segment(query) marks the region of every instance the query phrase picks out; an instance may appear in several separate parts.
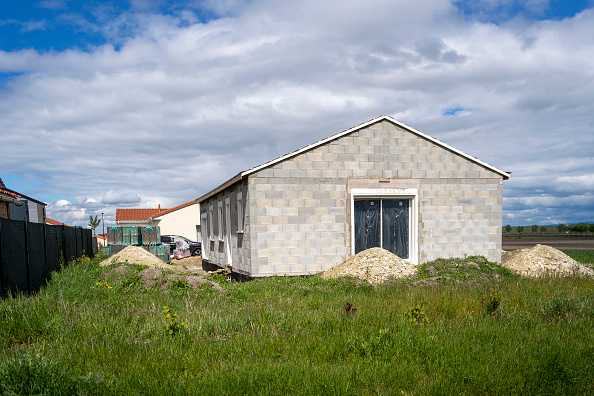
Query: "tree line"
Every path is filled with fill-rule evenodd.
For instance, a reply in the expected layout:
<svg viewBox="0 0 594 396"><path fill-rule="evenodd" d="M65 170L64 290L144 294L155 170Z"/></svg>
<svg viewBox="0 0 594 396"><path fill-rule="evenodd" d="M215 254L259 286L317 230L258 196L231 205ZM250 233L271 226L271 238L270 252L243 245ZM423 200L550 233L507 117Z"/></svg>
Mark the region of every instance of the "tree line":
<svg viewBox="0 0 594 396"><path fill-rule="evenodd" d="M585 232L590 231L594 236L594 224L590 224L582 223L574 225L566 225L561 223L556 227L559 233L564 234L562 233L577 234L578 232L581 236ZM529 227L534 235L540 230L541 233L545 233L549 228L545 226L539 226L535 224ZM523 226L519 226L515 228L518 234L522 234L528 228ZM510 225L506 225L504 230L508 233L511 232L513 227Z"/></svg>

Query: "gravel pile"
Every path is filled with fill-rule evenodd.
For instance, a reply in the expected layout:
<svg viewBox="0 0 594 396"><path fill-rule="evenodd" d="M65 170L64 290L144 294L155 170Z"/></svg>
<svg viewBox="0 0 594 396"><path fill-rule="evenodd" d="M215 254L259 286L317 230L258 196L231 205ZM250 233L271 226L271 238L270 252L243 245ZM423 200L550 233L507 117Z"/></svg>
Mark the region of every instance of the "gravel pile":
<svg viewBox="0 0 594 396"><path fill-rule="evenodd" d="M322 278L327 279L343 276L353 276L373 284L381 283L393 279L403 278L415 275L417 271L416 266L381 248L372 248L361 252L351 257L341 264L329 270L322 274Z"/></svg>
<svg viewBox="0 0 594 396"><path fill-rule="evenodd" d="M520 249L510 252L502 252L502 265L521 275L530 277L551 276L561 277L566 276L575 275L594 278L594 271L572 259L561 251L546 245L539 244L530 249Z"/></svg>
<svg viewBox="0 0 594 396"><path fill-rule="evenodd" d="M118 263L125 263L126 261L130 264L136 264L159 268L172 268L168 265L151 253L141 247L135 246L128 246L118 253L101 262L100 266L107 266Z"/></svg>

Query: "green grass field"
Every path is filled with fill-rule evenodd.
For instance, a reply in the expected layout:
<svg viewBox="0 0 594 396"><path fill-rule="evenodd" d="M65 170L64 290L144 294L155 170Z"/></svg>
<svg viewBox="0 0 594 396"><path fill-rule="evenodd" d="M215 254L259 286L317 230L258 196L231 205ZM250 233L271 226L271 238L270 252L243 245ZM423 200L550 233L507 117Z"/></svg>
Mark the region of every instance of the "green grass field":
<svg viewBox="0 0 594 396"><path fill-rule="evenodd" d="M214 394L385 394L404 395L483 394L487 395L532 394L593 394L594 386L594 280L575 278L534 280L521 278L495 264L477 260L473 265L460 260L443 260L421 266L422 279L401 281L374 287L355 279L322 280L319 276L294 278L276 277L241 283L229 282L220 276L214 277L228 292L222 295L211 289L191 290L181 282L166 292L147 288L131 275L114 282L103 277L104 270L95 261L71 263L35 296L11 298L0 301L0 394L95 395ZM442 275L432 277L433 270Z"/></svg>
<svg viewBox="0 0 594 396"><path fill-rule="evenodd" d="M579 250L565 249L561 251L566 254L575 260L583 264L589 265L590 267L594 266L594 250Z"/></svg>

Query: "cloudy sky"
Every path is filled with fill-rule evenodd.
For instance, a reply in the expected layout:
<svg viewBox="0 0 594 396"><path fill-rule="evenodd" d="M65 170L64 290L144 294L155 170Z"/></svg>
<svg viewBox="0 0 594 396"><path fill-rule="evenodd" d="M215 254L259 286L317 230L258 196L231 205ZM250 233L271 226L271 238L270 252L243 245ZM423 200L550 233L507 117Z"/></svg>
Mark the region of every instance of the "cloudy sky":
<svg viewBox="0 0 594 396"><path fill-rule="evenodd" d="M590 0L448 0L284 1L262 0L133 0L127 1L29 0L4 2L0 11L0 176L8 187L48 203L48 217L71 224L87 226L89 216L105 212L106 224L114 223L116 207L170 207L195 199L241 171L371 119L386 114L513 175L504 185L504 225L555 224L594 220L594 3Z"/></svg>

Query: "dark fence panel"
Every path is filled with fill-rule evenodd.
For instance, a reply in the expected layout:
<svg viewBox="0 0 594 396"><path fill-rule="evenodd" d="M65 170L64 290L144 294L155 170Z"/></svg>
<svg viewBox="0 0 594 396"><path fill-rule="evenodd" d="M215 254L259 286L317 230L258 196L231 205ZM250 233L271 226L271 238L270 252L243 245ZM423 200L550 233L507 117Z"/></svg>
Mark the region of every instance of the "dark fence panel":
<svg viewBox="0 0 594 396"><path fill-rule="evenodd" d="M46 226L46 266L48 271L53 271L58 269L59 262L61 253L62 242L62 238L61 227L57 226Z"/></svg>
<svg viewBox="0 0 594 396"><path fill-rule="evenodd" d="M45 265L44 224L34 223L27 223L27 248L28 256L29 278L29 290L38 290L42 283L45 270Z"/></svg>
<svg viewBox="0 0 594 396"><path fill-rule="evenodd" d="M64 254L65 262L69 262L76 257L76 239L75 228L68 227L64 227L64 246L65 244Z"/></svg>
<svg viewBox="0 0 594 396"><path fill-rule="evenodd" d="M78 228L74 228L75 234L75 244L76 248L75 253L75 257L80 257L82 254L83 249L82 244L82 230Z"/></svg>
<svg viewBox="0 0 594 396"><path fill-rule="evenodd" d="M28 292L27 255L25 227L26 223L23 221L0 219L1 223L0 229L2 234L0 247L2 260L1 264L3 285L3 291L13 293Z"/></svg>
<svg viewBox="0 0 594 396"><path fill-rule="evenodd" d="M51 271L60 269L63 264L83 255L92 256L92 239L91 230L84 229L77 227L54 226L0 218L0 296L3 297L10 293L37 291Z"/></svg>

